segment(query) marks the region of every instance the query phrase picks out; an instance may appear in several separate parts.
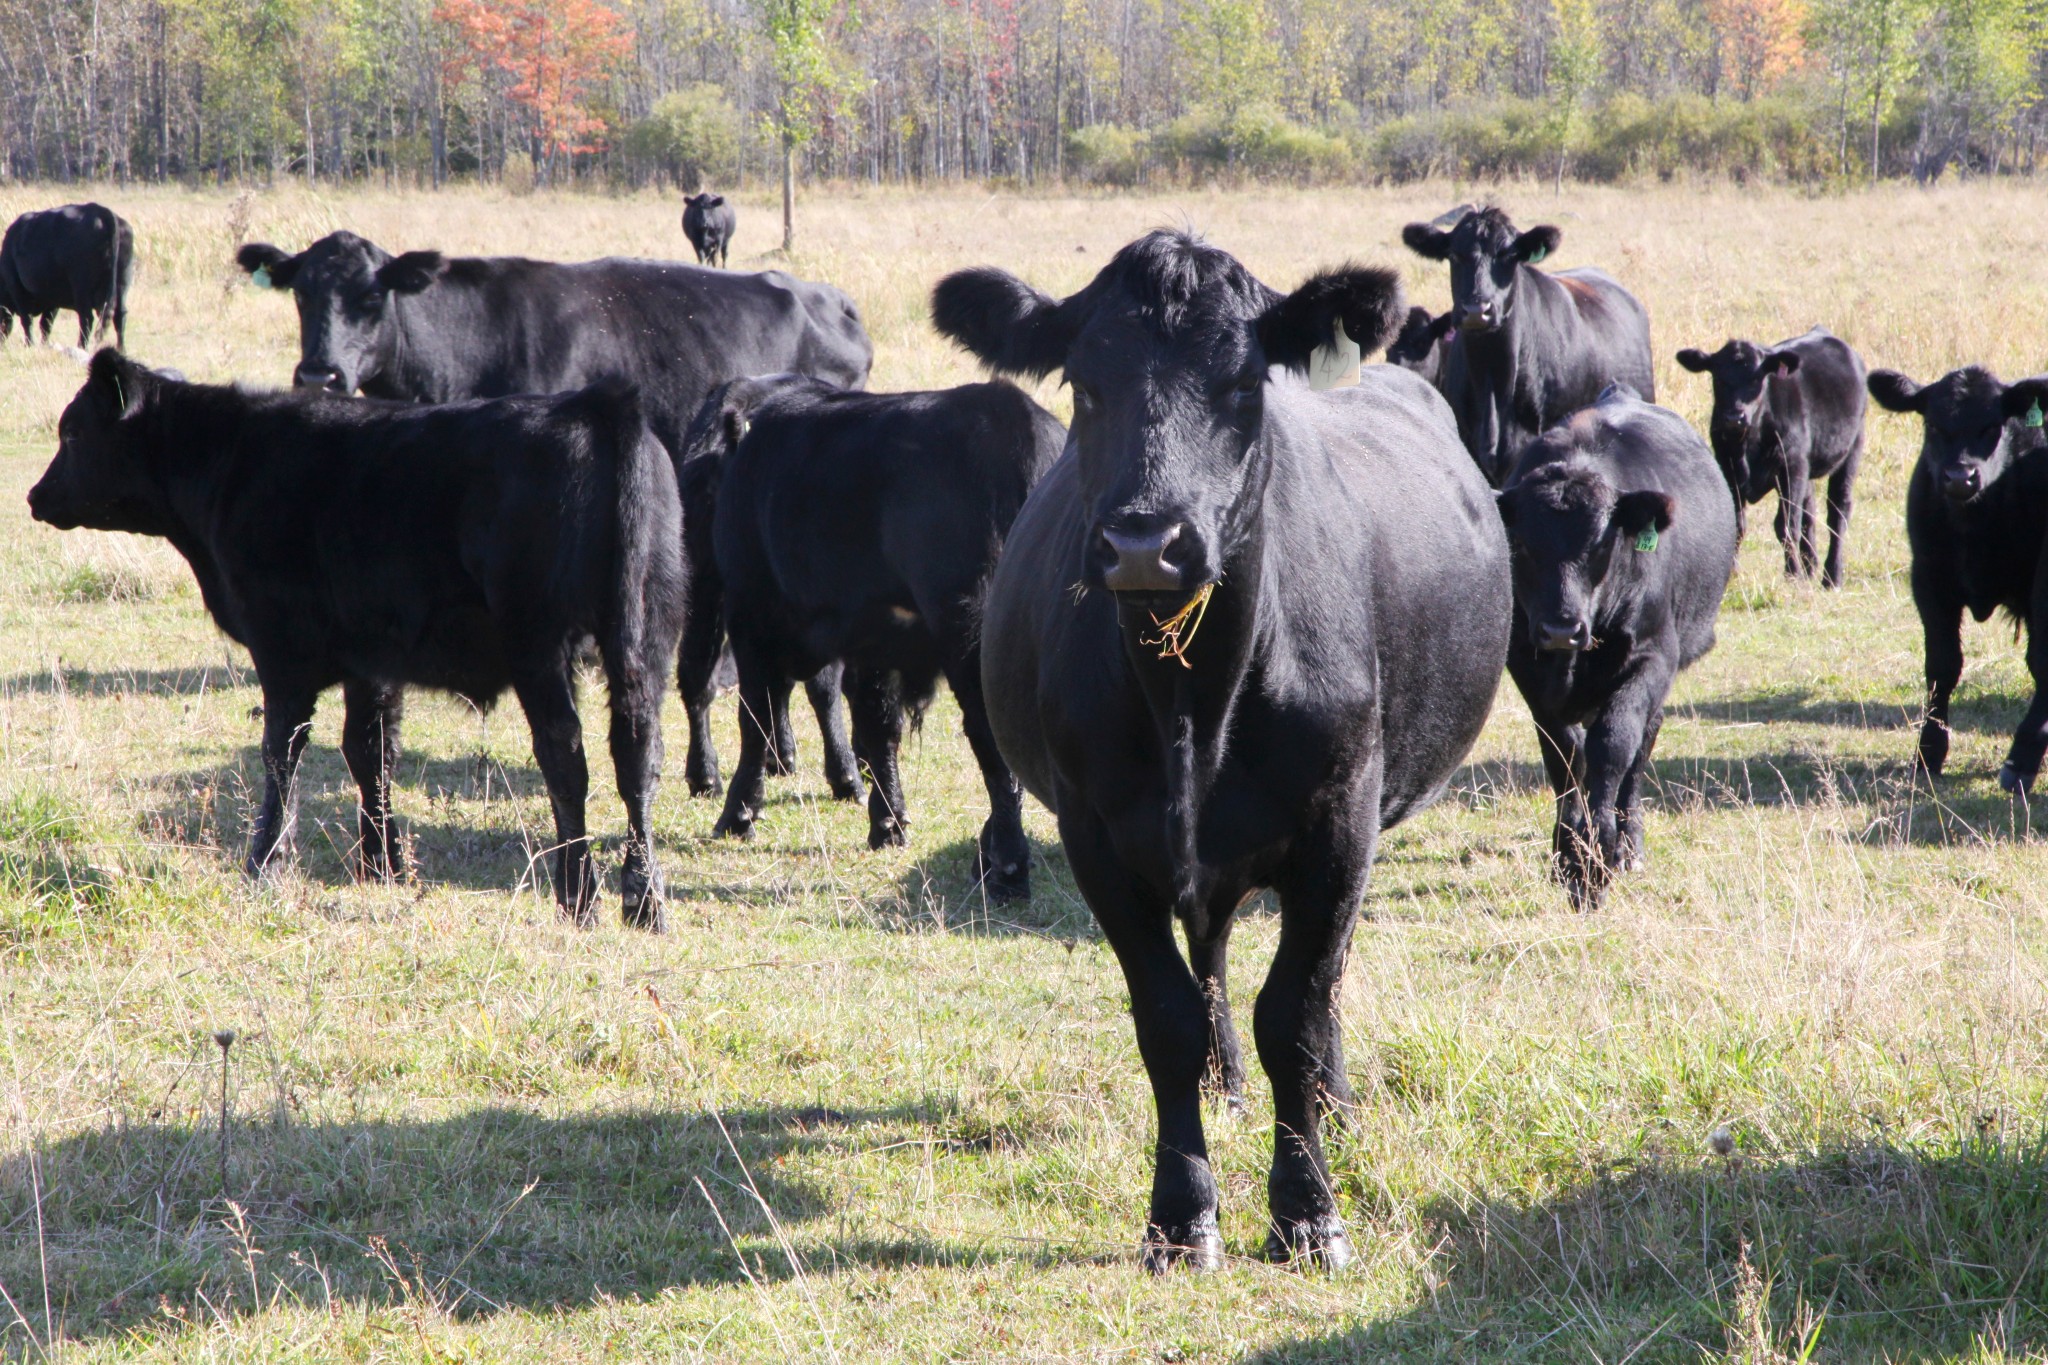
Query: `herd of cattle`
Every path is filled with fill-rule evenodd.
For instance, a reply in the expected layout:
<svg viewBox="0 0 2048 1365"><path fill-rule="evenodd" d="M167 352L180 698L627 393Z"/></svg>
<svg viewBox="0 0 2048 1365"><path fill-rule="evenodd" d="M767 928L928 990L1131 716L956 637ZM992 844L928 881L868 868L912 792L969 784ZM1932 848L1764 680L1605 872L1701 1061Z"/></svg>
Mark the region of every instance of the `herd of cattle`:
<svg viewBox="0 0 2048 1365"><path fill-rule="evenodd" d="M1919 761L1941 772L1964 610L2033 622L2048 602L2048 376L2008 386L1974 366L1922 387L1817 329L1767 348L1742 340L1676 357L1714 382L1710 441L1656 405L1647 310L1603 271L1542 271L1559 229L1517 230L1500 210L1463 208L1402 233L1411 250L1450 265L1452 311L1405 310L1392 271L1346 266L1279 294L1224 251L1182 231L1144 235L1064 300L992 267L952 273L931 294L933 325L1000 375L1065 378L1074 399L1070 429L1005 380L912 394L864 392L873 352L854 302L831 285L657 260L542 261L389 252L344 230L295 253L251 243L236 258L256 283L294 296L302 345L291 392L203 386L102 349L59 425L60 450L28 499L37 520L166 537L191 564L212 618L251 653L262 690L264 789L247 863L255 875L290 848L296 774L318 694L343 686L343 755L360 791L359 870L389 877L397 860L390 803L405 686L445 689L485 705L510 688L523 706L557 822L552 885L563 912L588 923L597 897L574 673L593 646L608 680L611 752L629 823L620 888L627 922L660 929L664 894L648 818L662 763L661 701L672 666L688 713L690 792L721 790L708 719L727 657L738 678L742 747L715 833L746 837L761 814L765 779L792 766L791 691L806 683L835 796L868 800L871 847L906 840L898 743L945 678L990 795L978 869L990 897L1029 894L1022 789L1052 810L1072 873L1123 967L1160 1121L1146 1263L1214 1265L1222 1254L1199 1096L1240 1094L1245 1068L1223 981L1233 915L1261 887L1278 892L1282 933L1254 1027L1277 1107L1269 1253L1336 1265L1350 1256L1319 1134L1349 1099L1334 998L1379 833L1442 793L1487 719L1504 666L1529 704L1557 804L1553 865L1574 906L1595 908L1612 876L1644 860L1640 783L1675 673L1708 651L1748 505L1775 490L1787 571L1838 586L1868 395L1925 423L1907 513L1929 685ZM27 320L67 306L120 328L134 253L126 224L93 204L23 216L0 248L0 307ZM2048 749L2048 688L2039 688L2000 777L2025 790ZM699 261L724 260L732 206L691 201ZM1319 377L1353 347L1391 359L1327 389ZM1815 485L1826 481L1829 546L1819 557ZM2040 630L2027 653L2038 686L2048 673Z"/></svg>

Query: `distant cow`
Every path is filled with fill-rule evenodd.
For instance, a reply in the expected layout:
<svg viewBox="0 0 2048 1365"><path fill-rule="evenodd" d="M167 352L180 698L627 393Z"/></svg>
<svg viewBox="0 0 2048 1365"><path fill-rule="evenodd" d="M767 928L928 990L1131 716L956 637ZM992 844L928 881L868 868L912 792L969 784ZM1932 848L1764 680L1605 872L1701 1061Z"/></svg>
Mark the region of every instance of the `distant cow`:
<svg viewBox="0 0 2048 1365"><path fill-rule="evenodd" d="M997 381L940 391L878 395L844 391L801 377L779 376L731 384L711 397L694 429L683 481L691 530L711 522L715 567L740 678L742 751L715 834L748 836L762 806L762 771L771 736L752 718L771 714L771 693L837 659L847 663L855 751L871 777L869 846L904 844L908 818L896 760L906 712L921 715L942 675L952 689L990 798L991 813L978 838L982 884L996 900L1029 895L1029 849L1021 826L1020 789L993 742L984 703L978 623L980 596L1008 530L1034 481L1058 457L1066 435L1058 422L1013 385ZM703 638L720 614L694 593L686 657L715 658L716 647Z"/></svg>
<svg viewBox="0 0 2048 1365"><path fill-rule="evenodd" d="M1386 360L1416 373L1441 391L1446 353L1455 342L1456 316L1451 310L1433 318L1421 305L1410 309L1400 331L1386 349Z"/></svg>
<svg viewBox="0 0 2048 1365"><path fill-rule="evenodd" d="M1553 864L1576 909L1597 908L1612 873L1642 866L1644 855L1639 783L1656 743L1666 697L1675 675L1711 649L1721 597L1733 568L1737 544L1734 510L1709 448L1685 420L1618 385L1525 448L1497 502L1514 548L1516 612L1507 665L1535 720L1545 769L1557 798Z"/></svg>
<svg viewBox="0 0 2048 1365"><path fill-rule="evenodd" d="M1650 402L1655 398L1648 315L1639 301L1605 272L1587 266L1550 274L1534 268L1560 245L1561 230L1548 224L1519 233L1503 210L1490 207L1462 214L1449 229L1432 223L1409 224L1402 240L1420 256L1449 263L1458 334L1456 363L1448 365L1440 385L1457 416L1465 444L1490 482L1499 485L1523 445L1582 407L1592 404L1610 383L1626 384Z"/></svg>
<svg viewBox="0 0 2048 1365"><path fill-rule="evenodd" d="M40 318L41 339L47 343L58 310L74 311L79 318L79 348L86 348L95 333L102 339L111 321L118 345L125 347L126 296L134 275L133 228L111 210L93 202L25 213L13 220L0 243L0 344L6 341L13 317L20 317L25 341L33 345L32 320Z"/></svg>
<svg viewBox="0 0 2048 1365"><path fill-rule="evenodd" d="M1185 233L1155 232L1124 247L1087 287L1062 302L994 268L952 274L933 293L935 324L997 370L1039 376L1062 370L1075 398L1068 449L1019 514L990 588L983 623L983 676L996 740L1028 790L1054 810L1073 875L1122 965L1159 1119L1144 1263L1219 1265L1218 1192L1202 1126L1201 1083L1238 1094L1244 1069L1225 987L1225 948L1236 911L1261 887L1279 892L1281 945L1259 996L1254 1028L1276 1105L1268 1254L1337 1266L1351 1256L1320 1136L1324 1115L1350 1103L1335 998L1379 833L1435 799L1482 728L1500 677L1511 604L1505 535L1442 399L1417 378L1392 366L1367 366L1356 386L1313 392L1299 377L1339 324L1364 351L1382 347L1402 312L1394 273L1356 267L1318 275L1288 296L1269 289L1227 253ZM1186 933L1193 970L1175 943L1176 920Z"/></svg>
<svg viewBox="0 0 2048 1365"><path fill-rule="evenodd" d="M694 248L699 264L725 266L736 224L736 209L723 195L706 191L686 199L682 220L683 232Z"/></svg>
<svg viewBox="0 0 2048 1365"><path fill-rule="evenodd" d="M564 395L431 407L354 402L319 393L256 393L170 381L105 349L59 423L60 451L28 499L34 517L63 529L81 526L165 537L189 561L215 623L250 651L263 691L265 791L246 867L258 876L289 843L296 813L296 774L320 691L339 682L344 690L343 755L361 790L359 870L374 877L392 873L391 786L396 776L403 687L430 686L487 706L510 687L524 707L555 816L554 891L560 907L585 923L599 887L584 821L587 776L573 670L585 642L593 639L605 666L612 713L610 745L629 825L622 885L626 921L659 929L663 896L648 823L662 756L660 708L683 611L684 567L672 462L644 428L632 390L614 383Z"/></svg>
<svg viewBox="0 0 2048 1365"><path fill-rule="evenodd" d="M1980 623L2001 607L2028 633L2027 663L2036 688L1998 777L2006 791L2031 791L2048 745L2048 572L2048 439L2044 439L2044 407L2048 407L2048 375L2005 385L1986 369L1971 365L1923 387L1895 370L1877 370L1868 376L1869 394L1888 410L1922 416L1923 446L1907 490L1906 521L1911 554L1911 588L1924 633L1927 702L1918 751L1920 765L1930 776L1940 776L1949 751L1949 702L1962 670L1961 616L1966 609Z"/></svg>
<svg viewBox="0 0 2048 1365"><path fill-rule="evenodd" d="M1729 340L1713 355L1688 347L1675 357L1686 370L1712 375L1713 409L1709 430L1714 452L1736 501L1738 536L1745 528L1745 507L1775 490L1780 498L1775 530L1784 549L1787 575L1811 577L1819 563L1815 486L1827 480L1829 548L1821 578L1823 587L1839 587L1854 483L1862 458L1867 401L1864 363L1851 347L1820 327L1767 349L1745 340Z"/></svg>
<svg viewBox="0 0 2048 1365"><path fill-rule="evenodd" d="M293 292L300 315L302 358L293 375L298 386L425 402L564 391L616 375L638 384L647 424L672 452L711 387L746 375L792 371L853 388L865 384L873 351L853 302L837 289L776 272L729 273L673 262L616 258L567 265L512 257L447 258L431 250L393 256L353 233L337 231L293 257L268 244L244 245L236 260L263 284Z"/></svg>

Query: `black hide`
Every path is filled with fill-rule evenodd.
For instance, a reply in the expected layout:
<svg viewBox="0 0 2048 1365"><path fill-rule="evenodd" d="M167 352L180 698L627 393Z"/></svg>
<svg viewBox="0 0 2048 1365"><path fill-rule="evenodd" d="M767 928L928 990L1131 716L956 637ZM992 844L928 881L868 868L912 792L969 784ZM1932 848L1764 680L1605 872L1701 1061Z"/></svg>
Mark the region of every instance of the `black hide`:
<svg viewBox="0 0 2048 1365"><path fill-rule="evenodd" d="M707 191L690 197L686 200L681 222L683 232L693 247L699 264L725 266L736 225L736 208L722 195Z"/></svg>
<svg viewBox="0 0 2048 1365"><path fill-rule="evenodd" d="M75 311L79 320L79 347L86 348L95 330L102 339L111 321L118 345L125 347L126 296L134 274L134 240L131 226L112 211L94 202L25 213L13 220L0 243L0 345L7 340L14 317L21 319L25 343L34 344L30 324L39 317L42 340L47 342L58 310Z"/></svg>

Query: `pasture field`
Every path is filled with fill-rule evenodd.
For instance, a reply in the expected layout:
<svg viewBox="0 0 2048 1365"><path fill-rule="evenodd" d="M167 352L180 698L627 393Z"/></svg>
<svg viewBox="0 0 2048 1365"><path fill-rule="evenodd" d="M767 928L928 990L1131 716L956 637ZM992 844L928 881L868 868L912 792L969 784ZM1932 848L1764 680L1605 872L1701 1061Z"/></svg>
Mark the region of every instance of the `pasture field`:
<svg viewBox="0 0 2048 1365"><path fill-rule="evenodd" d="M709 842L717 805L685 796L678 705L658 823L675 928L660 940L618 927L614 895L589 933L561 925L528 860L551 827L520 714L414 698L397 806L415 844L417 877L399 886L354 886L342 871L354 813L330 696L308 754L297 869L254 887L236 871L259 769L255 682L166 545L33 525L20 498L53 452L55 418L83 375L71 357L14 342L0 357L0 1338L10 1355L69 1359L457 1361L1983 1361L2045 1358L2048 1322L2048 821L1999 794L1993 776L2031 687L2009 624L1970 626L1950 775L1932 790L1909 770L1921 680L1901 508L1918 422L1873 414L1844 590L1787 583L1762 509L1723 607L1719 647L1675 688L1650 788L1650 871L1624 879L1601 914L1574 916L1547 877L1550 810L1527 717L1510 684L1451 797L1386 840L1341 998L1360 1115L1332 1150L1359 1263L1333 1278L1260 1264L1271 1111L1256 1071L1245 1119L1210 1116L1232 1264L1216 1277L1147 1279L1135 1263L1151 1168L1152 1113L1117 971L1035 806L1036 899L997 911L971 894L972 839L986 808L953 708L943 697L905 751L912 848L869 854L861 809L830 802L806 720L803 776L778 783L753 845ZM2012 377L2048 369L2048 219L2038 187L1975 185L1818 197L1758 188L1502 189L1511 212L1564 227L1559 263L1606 265L1650 306L1664 400L1701 422L1709 385L1671 362L1676 348L1832 326L1867 356L1925 379L1972 359ZM946 385L976 375L924 322L925 291L944 270L989 261L1065 292L1146 226L1193 223L1280 287L1344 257L1401 264L1415 298L1443 307L1445 276L1399 248L1398 228L1471 195L1438 187L1075 199L847 192L806 195L794 270L849 289L877 339L876 388ZM290 301L249 289L228 259L239 236L291 248L343 225L399 250L683 256L678 199L372 192L103 190L139 234L131 352L199 379L282 383L297 353ZM596 680L586 686L596 832L621 835ZM1241 1019L1278 936L1272 908L1254 905L1236 936ZM773 207L745 197L734 265L766 265ZM0 215L85 195L5 188ZM216 1030L232 1028L224 1148Z"/></svg>

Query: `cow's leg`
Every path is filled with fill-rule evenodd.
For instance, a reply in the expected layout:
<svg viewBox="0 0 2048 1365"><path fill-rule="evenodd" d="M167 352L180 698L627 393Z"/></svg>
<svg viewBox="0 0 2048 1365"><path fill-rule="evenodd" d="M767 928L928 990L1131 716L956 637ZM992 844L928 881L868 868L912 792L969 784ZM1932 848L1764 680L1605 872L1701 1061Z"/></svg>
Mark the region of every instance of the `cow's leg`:
<svg viewBox="0 0 2048 1365"><path fill-rule="evenodd" d="M551 668L515 679L515 689L531 728L534 754L547 786L555 822L554 890L559 910L583 928L592 924L598 891L597 878L585 822L588 787L588 770L572 675L566 659L558 659Z"/></svg>
<svg viewBox="0 0 2048 1365"><path fill-rule="evenodd" d="M977 840L977 875L992 900L1007 901L1030 897L1030 847L1021 822L1022 787L1000 754L987 715L981 677L979 650L956 649L944 672L961 711L964 730L983 777L991 809Z"/></svg>
<svg viewBox="0 0 2048 1365"><path fill-rule="evenodd" d="M666 931L665 892L652 833L652 808L660 782L664 748L661 720L661 661L629 661L611 677L609 747L629 826L621 874L622 920L627 925L659 933Z"/></svg>
<svg viewBox="0 0 2048 1365"><path fill-rule="evenodd" d="M1227 950L1230 932L1235 922L1234 909L1226 907L1222 913L1210 915L1210 932L1199 936L1190 925L1187 936L1188 958L1206 1005L1208 1028L1207 1062L1203 1075L1203 1086L1214 1096L1223 1100L1236 1115L1245 1109L1243 1048L1230 1006L1227 982Z"/></svg>
<svg viewBox="0 0 2048 1365"><path fill-rule="evenodd" d="M723 788L712 729L711 709L717 692L716 678L725 647L725 635L721 625L709 619L716 614L711 608L693 604L680 645L677 664L678 689L686 710L688 725L688 749L686 759L686 783L691 796L718 796Z"/></svg>
<svg viewBox="0 0 2048 1365"><path fill-rule="evenodd" d="M1581 882L1592 845L1586 798L1584 750L1584 727L1538 717L1539 749L1555 800L1555 820L1553 834L1552 876L1569 889Z"/></svg>
<svg viewBox="0 0 2048 1365"><path fill-rule="evenodd" d="M1648 866L1639 789L1640 780L1648 765L1661 727L1662 707L1661 700L1646 721L1638 753L1624 775L1617 797L1618 850L1616 866L1619 871L1628 872L1640 871Z"/></svg>
<svg viewBox="0 0 2048 1365"><path fill-rule="evenodd" d="M1200 1092L1208 1062L1209 1012L1200 987L1175 944L1169 902L1124 867L1099 821L1085 813L1060 820L1060 834L1077 884L1117 957L1127 985L1138 1044L1154 1097L1158 1122L1154 1176L1141 1258L1146 1269L1159 1274L1180 1263L1201 1271L1221 1268L1223 1249L1217 1218L1218 1193L1203 1133ZM1059 803L1065 809L1086 811L1079 798Z"/></svg>
<svg viewBox="0 0 2048 1365"><path fill-rule="evenodd" d="M40 319L40 338L43 345L48 347L50 335L56 319L56 313L54 310L42 315Z"/></svg>
<svg viewBox="0 0 2048 1365"><path fill-rule="evenodd" d="M2048 630L2040 629L2048 620L2048 555L2044 554L2037 564L2032 593L2032 621L2028 624L2027 664L2034 683L2034 696L2016 731L1998 779L2001 788L2012 794L2029 795L2041 768L2044 752L2048 752L2048 638Z"/></svg>
<svg viewBox="0 0 2048 1365"><path fill-rule="evenodd" d="M1255 1033L1259 1056L1273 1089L1275 1110L1274 1157L1269 1179L1270 1230L1265 1253L1274 1260L1303 1259L1334 1270L1349 1262L1353 1251L1342 1225L1321 1138L1321 1121L1347 1101L1336 996L1377 839L1380 779L1376 771L1367 776L1355 798L1301 838L1278 883L1282 906L1281 940L1255 1008Z"/></svg>
<svg viewBox="0 0 2048 1365"><path fill-rule="evenodd" d="M286 860L291 856L297 815L296 773L308 739L319 689L305 686L264 685L262 756L265 778L264 796L256 819L245 870L251 878L260 877L273 863L281 849Z"/></svg>
<svg viewBox="0 0 2048 1365"><path fill-rule="evenodd" d="M79 340L78 347L81 351L89 349L91 343L92 331L97 315L95 310L90 308L82 308L76 311L79 325ZM104 317L100 317L102 331L104 328Z"/></svg>
<svg viewBox="0 0 2048 1365"><path fill-rule="evenodd" d="M770 776L785 777L795 774L798 755L797 743L789 713L789 701L795 685L792 680L777 678L769 685L772 742L765 756L765 770Z"/></svg>
<svg viewBox="0 0 2048 1365"><path fill-rule="evenodd" d="M1647 741L1653 739L1652 721L1659 717L1675 660L1651 653L1622 678L1599 716L1587 726L1584 751L1585 795L1590 831L1589 856L1578 885L1570 888L1576 910L1598 910L1608 884L1621 862L1621 827L1620 806L1623 787L1642 759Z"/></svg>
<svg viewBox="0 0 2048 1365"><path fill-rule="evenodd" d="M825 753L824 772L835 800L850 801L859 799L864 790L857 759L852 748L841 703L845 666L836 660L804 683L808 699L817 721Z"/></svg>
<svg viewBox="0 0 2048 1365"><path fill-rule="evenodd" d="M359 836L356 863L357 874L366 879L389 880L398 870L394 856L397 847L391 812L390 797L400 754L400 729L403 712L403 689L396 684L355 680L344 684L345 711L342 740L343 757L359 789Z"/></svg>
<svg viewBox="0 0 2048 1365"><path fill-rule="evenodd" d="M1827 489L1827 526L1829 534L1829 546L1822 576L1822 585L1826 588L1839 588L1843 579L1846 533L1853 502L1853 485L1861 453L1859 440L1858 447L1844 464L1829 479Z"/></svg>
<svg viewBox="0 0 2048 1365"><path fill-rule="evenodd" d="M1800 573L1800 560L1799 547L1801 535L1800 524L1804 506L1803 501L1795 501L1788 485L1781 485L1779 489L1778 506L1774 521L1774 529L1784 555L1786 576L1797 578Z"/></svg>
<svg viewBox="0 0 2048 1365"><path fill-rule="evenodd" d="M1951 698L1963 665L1961 630L1963 607L1947 578L1947 565L1924 562L1925 557L1917 557L1911 572L1912 593L1923 628L1926 708L1917 751L1918 765L1931 778L1940 777L1950 747L1949 714Z"/></svg>
<svg viewBox="0 0 2048 1365"><path fill-rule="evenodd" d="M1818 513L1818 491L1810 481L1802 479L1803 499L1801 554L1801 577L1813 578L1819 570L1820 519Z"/></svg>
<svg viewBox="0 0 2048 1365"><path fill-rule="evenodd" d="M901 785L898 758L904 723L901 678L894 670L856 667L851 669L848 693L854 751L869 776L870 849L907 845L908 816Z"/></svg>
<svg viewBox="0 0 2048 1365"><path fill-rule="evenodd" d="M740 702L739 713L741 752L727 793L725 806L713 829L713 837L750 838L765 799L765 776L772 746L774 717L772 694L780 676L750 647L735 639L734 652L740 680Z"/></svg>

